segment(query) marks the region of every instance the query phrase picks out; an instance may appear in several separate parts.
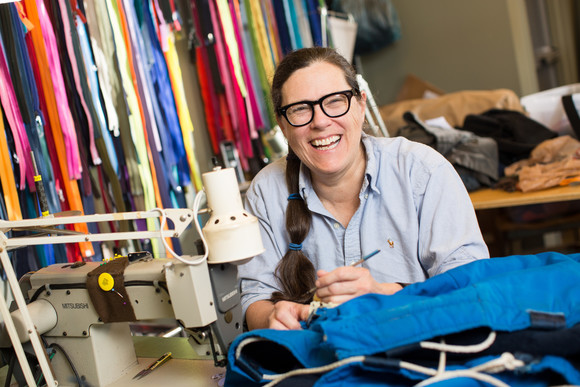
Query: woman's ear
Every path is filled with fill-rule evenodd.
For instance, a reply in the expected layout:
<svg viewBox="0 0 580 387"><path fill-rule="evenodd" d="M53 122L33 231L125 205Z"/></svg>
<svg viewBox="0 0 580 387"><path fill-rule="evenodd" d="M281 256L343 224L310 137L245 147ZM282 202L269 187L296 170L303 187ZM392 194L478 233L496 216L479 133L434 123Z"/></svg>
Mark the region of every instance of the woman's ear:
<svg viewBox="0 0 580 387"><path fill-rule="evenodd" d="M365 91L360 91L360 100L358 100L359 103L361 107L362 114L364 115L366 107L367 101L367 95Z"/></svg>

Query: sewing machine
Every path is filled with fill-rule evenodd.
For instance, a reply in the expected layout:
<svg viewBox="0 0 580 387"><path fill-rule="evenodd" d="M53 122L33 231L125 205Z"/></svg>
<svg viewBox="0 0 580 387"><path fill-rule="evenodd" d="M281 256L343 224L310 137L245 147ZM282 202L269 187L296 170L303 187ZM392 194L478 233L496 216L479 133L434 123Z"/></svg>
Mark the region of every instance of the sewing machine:
<svg viewBox="0 0 580 387"><path fill-rule="evenodd" d="M199 214L198 207L203 195L197 194L193 209L171 209L129 213L43 218L8 222L0 220L0 257L18 308L9 314L4 298L0 298L0 307L8 334L28 385L36 385L24 350L33 351L48 386L78 384L96 386L107 386L139 369L129 323L133 321L147 321L161 319L175 319L187 332L193 347L201 353L212 353L215 366L224 366L228 347L235 337L242 332L242 318L236 266L263 252L257 219L243 210L235 173L231 168L213 170L202 176L210 217L202 231L196 220L195 225L204 243L205 256L177 256L165 242L166 236L178 237ZM160 237L174 258L154 259L149 253L133 253L105 262L79 262L53 265L25 275L17 282L6 251L15 246L136 239ZM55 225L142 219L156 218L160 220L158 231L93 234L60 233ZM51 234L8 239L7 231L26 229L51 232ZM48 360L46 346L57 350L53 360Z"/></svg>

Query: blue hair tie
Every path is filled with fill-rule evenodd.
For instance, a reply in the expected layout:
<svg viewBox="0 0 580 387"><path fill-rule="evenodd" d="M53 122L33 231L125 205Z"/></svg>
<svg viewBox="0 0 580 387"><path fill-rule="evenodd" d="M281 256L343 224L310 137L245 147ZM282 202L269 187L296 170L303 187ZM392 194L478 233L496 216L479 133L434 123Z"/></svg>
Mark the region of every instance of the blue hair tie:
<svg viewBox="0 0 580 387"><path fill-rule="evenodd" d="M288 196L288 200L298 200L302 199L300 195L297 193L293 193Z"/></svg>
<svg viewBox="0 0 580 387"><path fill-rule="evenodd" d="M298 251L302 250L302 244L289 243L289 249L294 251Z"/></svg>

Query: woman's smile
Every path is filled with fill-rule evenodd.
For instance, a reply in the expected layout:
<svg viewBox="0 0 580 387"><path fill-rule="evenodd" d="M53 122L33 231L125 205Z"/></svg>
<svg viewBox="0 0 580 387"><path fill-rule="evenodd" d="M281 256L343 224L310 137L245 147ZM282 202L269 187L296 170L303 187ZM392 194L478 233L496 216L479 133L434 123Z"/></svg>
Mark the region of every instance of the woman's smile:
<svg viewBox="0 0 580 387"><path fill-rule="evenodd" d="M328 137L320 139L315 139L310 142L310 143L315 149L323 151L326 150L330 150L336 148L340 142L341 138L341 136L337 135L333 135Z"/></svg>

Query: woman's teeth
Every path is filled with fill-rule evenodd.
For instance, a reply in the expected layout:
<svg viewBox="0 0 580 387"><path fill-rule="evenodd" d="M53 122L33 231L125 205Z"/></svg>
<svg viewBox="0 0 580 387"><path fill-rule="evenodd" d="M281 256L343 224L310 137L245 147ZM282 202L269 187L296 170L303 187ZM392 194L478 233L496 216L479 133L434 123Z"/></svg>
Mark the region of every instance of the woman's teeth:
<svg viewBox="0 0 580 387"><path fill-rule="evenodd" d="M319 150L327 150L335 148L338 144L340 139L340 136L336 135L334 136L329 137L322 139L312 140L310 144Z"/></svg>

